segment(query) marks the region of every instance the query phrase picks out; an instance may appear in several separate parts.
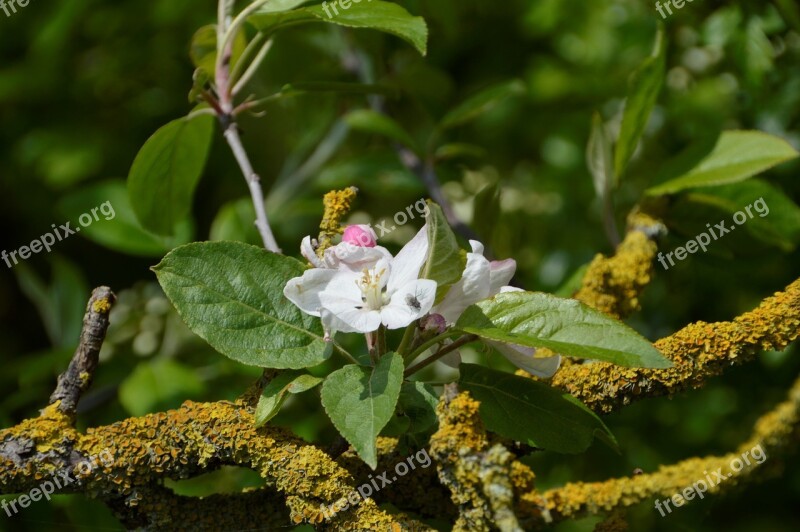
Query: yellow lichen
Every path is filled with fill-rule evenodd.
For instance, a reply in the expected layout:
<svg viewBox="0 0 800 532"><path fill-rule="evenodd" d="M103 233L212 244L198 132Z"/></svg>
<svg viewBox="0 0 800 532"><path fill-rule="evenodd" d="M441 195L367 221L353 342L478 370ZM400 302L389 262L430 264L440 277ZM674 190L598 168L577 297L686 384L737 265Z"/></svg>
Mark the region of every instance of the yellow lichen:
<svg viewBox="0 0 800 532"><path fill-rule="evenodd" d="M99 298L93 302L92 309L95 313L105 314L109 312L112 306L112 305L108 298Z"/></svg>
<svg viewBox="0 0 800 532"><path fill-rule="evenodd" d="M335 236L342 233L341 221L350 210L353 202L357 195L358 189L355 187L350 187L346 189L327 192L323 198L324 212L322 220L320 224L320 231L318 239L318 246L316 250L319 257L323 257L325 250L332 245L332 241Z"/></svg>

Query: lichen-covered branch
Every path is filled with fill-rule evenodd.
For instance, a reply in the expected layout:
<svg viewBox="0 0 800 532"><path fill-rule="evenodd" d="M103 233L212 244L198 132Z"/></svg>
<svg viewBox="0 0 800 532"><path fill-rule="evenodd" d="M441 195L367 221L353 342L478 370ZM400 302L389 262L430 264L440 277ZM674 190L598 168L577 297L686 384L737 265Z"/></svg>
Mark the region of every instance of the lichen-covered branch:
<svg viewBox="0 0 800 532"><path fill-rule="evenodd" d="M700 322L688 325L674 334L655 343L655 347L675 365L671 368L663 369L628 368L600 362L563 367L552 379L552 385L569 392L597 412L607 413L640 398L671 394L690 388L700 387L708 378L721 374L726 367L751 360L756 354L765 350L781 350L800 336L800 279L787 286L786 290L766 299L755 309L727 322L710 323Z"/></svg>
<svg viewBox="0 0 800 532"><path fill-rule="evenodd" d="M666 499L696 486L699 494L702 483L707 490L701 493L711 495L725 492L752 481L777 473L781 470L783 459L788 453L794 451L800 434L800 378L790 390L787 400L759 419L755 425L751 437L734 451L725 455L700 458L691 458L675 464L661 467L654 473L593 483L571 483L541 494L541 498L555 521L608 511L621 507L627 507L652 498ZM759 452L754 456L752 451L758 448Z"/></svg>
<svg viewBox="0 0 800 532"><path fill-rule="evenodd" d="M116 298L109 287L98 287L93 292L87 306L78 347L65 373L59 376L57 388L50 397L50 405L58 402L60 411L71 416L75 414L80 397L89 387L92 381L94 372L97 366L99 354L109 325L108 316Z"/></svg>
<svg viewBox="0 0 800 532"><path fill-rule="evenodd" d="M504 532L523 530L514 511L515 503L514 476L524 477L522 463L511 469L516 457L500 444L491 444L478 414L479 403L472 399L467 392L458 393L454 386L448 386L442 401L438 404L439 429L431 438L430 452L437 463L440 482L450 490L452 500L458 507L459 515L453 527L453 531L488 531L496 528ZM532 481L532 472L528 478Z"/></svg>
<svg viewBox="0 0 800 532"><path fill-rule="evenodd" d="M614 256L608 257L598 254L591 263L583 279L581 287L574 297L592 307L616 318L623 318L640 309L639 296L651 280L653 271L653 261L658 248L654 240L664 232L663 224L641 213L635 212L628 218L628 231L624 240L618 247Z"/></svg>

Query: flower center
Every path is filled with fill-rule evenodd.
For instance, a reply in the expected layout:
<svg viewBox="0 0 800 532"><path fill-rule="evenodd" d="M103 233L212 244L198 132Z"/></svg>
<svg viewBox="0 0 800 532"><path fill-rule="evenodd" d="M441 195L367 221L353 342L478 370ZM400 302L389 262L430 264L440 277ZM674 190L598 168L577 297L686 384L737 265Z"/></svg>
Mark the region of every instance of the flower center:
<svg viewBox="0 0 800 532"><path fill-rule="evenodd" d="M357 280L356 283L362 293L362 300L369 310L380 310L384 303L384 290L385 283L381 280L385 277L386 271L386 267L379 270L373 270L365 269L363 270L361 279Z"/></svg>

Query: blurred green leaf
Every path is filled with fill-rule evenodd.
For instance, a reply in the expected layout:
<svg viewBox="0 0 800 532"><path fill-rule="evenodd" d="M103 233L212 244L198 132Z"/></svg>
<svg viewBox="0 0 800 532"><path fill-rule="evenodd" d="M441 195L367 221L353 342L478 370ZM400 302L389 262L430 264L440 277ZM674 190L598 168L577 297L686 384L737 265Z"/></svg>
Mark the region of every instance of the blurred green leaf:
<svg viewBox="0 0 800 532"><path fill-rule="evenodd" d="M439 397L431 386L422 382L414 381L416 382L403 382L398 402L398 407L402 412L410 421L407 431L413 434L425 432L435 425L438 421L436 414L436 407L439 401Z"/></svg>
<svg viewBox="0 0 800 532"><path fill-rule="evenodd" d="M173 248L191 241L193 233L192 225L189 220L179 223L174 238L154 234L142 228L131 207L125 183L121 178L95 184L80 189L63 198L59 204L60 210L72 220L76 220L83 214L108 202L111 207L104 210L114 213L102 217L90 225L82 228L81 235L94 242L113 250L133 255L151 257L160 257Z"/></svg>
<svg viewBox="0 0 800 532"><path fill-rule="evenodd" d="M594 113L592 123L592 128L587 147L586 160L593 182L597 197L602 199L611 194L611 190L616 184L613 165L612 144L605 130L605 125L599 113Z"/></svg>
<svg viewBox="0 0 800 532"><path fill-rule="evenodd" d="M206 242L186 245L175 249L153 268L164 291L190 329L225 356L248 365L282 369L298 369L314 366L324 361L330 355L329 344L323 340L320 320L304 313L284 297L283 288L290 279L301 275L306 267L295 259L238 242Z"/></svg>
<svg viewBox="0 0 800 532"><path fill-rule="evenodd" d="M370 2L354 3L347 9L339 9L337 14L333 3L325 5L315 5L286 12L272 12L258 11L247 19L261 31L272 32L285 26L308 22L327 22L347 27L376 29L399 37L415 47L422 55L426 55L428 30L423 18L413 16L403 7L394 3L375 0Z"/></svg>
<svg viewBox="0 0 800 532"><path fill-rule="evenodd" d="M429 213L426 218L428 243L428 255L419 277L433 280L437 282L437 290L436 303L441 302L450 287L460 280L466 264L466 255L460 248L454 233L450 227L440 206L428 200Z"/></svg>
<svg viewBox="0 0 800 532"><path fill-rule="evenodd" d="M800 208L782 192L771 185L761 180L755 179L729 185L692 191L687 194L685 199L695 204L703 204L715 207L730 215L741 212L747 215L747 206L750 210L752 217L748 215L743 227L756 238L768 244L776 246L787 252L794 250L800 241Z"/></svg>
<svg viewBox="0 0 800 532"><path fill-rule="evenodd" d="M399 397L403 376L403 358L395 353L386 353L373 368L352 365L348 365L334 372L327 377L322 388L322 403L328 415L339 432L356 450L359 456L374 470L377 466L377 436L392 417Z"/></svg>
<svg viewBox="0 0 800 532"><path fill-rule="evenodd" d="M612 433L599 418L577 399L568 393L562 392L535 380L471 364L460 364L460 386L480 402L480 415L488 430L508 438L542 449L574 454L586 451L596 436L616 450L618 445Z"/></svg>
<svg viewBox="0 0 800 532"><path fill-rule="evenodd" d="M264 387L255 411L255 426L259 427L265 424L276 415L287 398L287 394L298 394L309 390L320 384L324 379L295 371L287 371L280 374L273 379Z"/></svg>
<svg viewBox="0 0 800 532"><path fill-rule="evenodd" d="M58 348L76 348L79 339L85 307L91 292L83 274L77 267L66 259L55 255L51 258L52 272L51 284L47 286L28 265L22 262L13 267L21 290L36 306L53 347Z"/></svg>
<svg viewBox="0 0 800 532"><path fill-rule="evenodd" d="M442 162L454 159L463 158L472 158L479 159L484 158L487 154L486 150L483 147L472 144L464 143L449 143L438 147L434 155L437 162Z"/></svg>
<svg viewBox="0 0 800 532"><path fill-rule="evenodd" d="M206 159L211 146L214 127L214 117L209 115L196 115L174 120L161 128L148 139L134 160L128 179L128 191L132 207L139 221L145 229L161 235L173 235L177 224L185 220L190 213L194 191L205 166Z"/></svg>
<svg viewBox="0 0 800 532"><path fill-rule="evenodd" d="M216 70L217 44L216 25L207 25L199 28L192 37L190 48L190 56L192 61L196 68L201 69L213 78ZM231 66L235 65L241 56L247 45L247 41L243 31L239 31L234 39L231 60Z"/></svg>
<svg viewBox="0 0 800 532"><path fill-rule="evenodd" d="M647 189L646 193L650 195L670 194L691 188L723 185L745 180L772 167L797 157L798 153L789 143L782 139L759 131L724 131L713 150L691 170L681 176Z"/></svg>
<svg viewBox="0 0 800 532"><path fill-rule="evenodd" d="M623 323L572 299L563 299L549 294L529 292L502 293L467 308L455 324L458 329L487 340L538 348L544 347L565 356L606 361L626 367L666 368L673 366L648 340Z"/></svg>
<svg viewBox="0 0 800 532"><path fill-rule="evenodd" d="M133 371L121 384L119 390L119 400L128 413L134 416L141 416L165 407L175 407L185 400L191 398L197 398L203 392L204 386L193 369L171 359L158 359L154 361L139 363Z"/></svg>
<svg viewBox="0 0 800 532"><path fill-rule="evenodd" d="M521 80L513 80L490 87L471 97L447 113L442 120L439 127L444 130L463 125L475 119L494 108L499 104L510 97L522 95L526 93L526 86Z"/></svg>
<svg viewBox="0 0 800 532"><path fill-rule="evenodd" d="M345 116L344 120L352 129L364 132L378 134L386 137L402 144L419 154L419 150L414 140L406 130L398 123L393 119L383 114L370 110L363 109L354 111Z"/></svg>
<svg viewBox="0 0 800 532"><path fill-rule="evenodd" d="M227 203L221 207L212 223L210 231L210 241L238 241L260 246L262 241L254 222L256 218L255 210L252 201L249 197Z"/></svg>
<svg viewBox="0 0 800 532"><path fill-rule="evenodd" d="M663 26L659 25L652 54L643 62L631 76L620 132L617 140L614 158L615 162L614 167L617 180L621 178L638 145L656 102L665 78L666 64L666 39Z"/></svg>

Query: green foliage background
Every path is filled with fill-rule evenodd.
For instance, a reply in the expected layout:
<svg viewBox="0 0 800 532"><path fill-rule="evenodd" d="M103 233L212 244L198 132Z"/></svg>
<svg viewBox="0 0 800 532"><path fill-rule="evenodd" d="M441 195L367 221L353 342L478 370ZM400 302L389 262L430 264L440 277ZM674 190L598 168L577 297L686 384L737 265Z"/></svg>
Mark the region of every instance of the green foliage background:
<svg viewBox="0 0 800 532"><path fill-rule="evenodd" d="M610 252L584 156L593 111L614 122L626 93L628 76L649 53L659 17L650 2L554 0L407 0L399 3L427 20L431 31L426 59L397 38L320 24L282 32L251 90L266 95L293 81L358 81L348 67L355 60L369 61L377 81L399 87L400 97L387 99L386 109L420 141L453 105L492 84L520 78L528 89L467 125L448 132L448 141L478 145L485 153L441 164L436 168L456 209L498 256L518 260L518 282L529 289L553 291L597 252ZM159 126L186 113L193 68L187 52L195 29L214 20L215 3L191 1L72 0L32 3L8 19L0 12L0 215L3 249L14 250L69 219L69 202L95 206L117 193L138 149ZM89 287L107 283L121 296L102 364L79 421L90 426L179 405L184 399L209 400L235 397L260 373L220 357L185 328L160 292L150 268L161 255L139 256L111 249L78 235L10 270L0 262L0 355L5 369L0 375L0 424L5 427L38 413L74 349ZM792 0L767 2L693 2L665 21L668 40L667 79L643 142L616 195L619 222L657 178L665 163L688 145L728 128L764 130L800 146L800 8ZM319 222L321 193L353 184L361 190L354 221L381 220L428 194L418 179L402 167L385 139L353 131L345 134L338 120L348 111L367 107L365 96L314 94L281 99L267 107L265 116L243 120L244 141L270 193L268 208L280 245L291 254ZM745 438L755 418L778 402L800 369L796 348L732 370L706 388L672 399L645 400L605 419L621 445L622 455L596 444L585 456L542 454L531 459L542 488L573 480L600 480L698 455L726 452ZM731 235L666 272L660 268L643 301L644 310L629 322L651 340L668 334L689 322L724 320L741 313L798 276L798 235L788 228L786 249L768 246L744 234ZM797 530L800 520L793 508L800 494L800 465L789 460L785 476L723 498L710 497L661 518L650 503L631 510L635 530ZM234 238L258 243L242 177L218 134L194 202L193 239ZM104 506L81 497L59 497L9 518L0 514L0 528L12 530L119 528ZM312 393L292 398L273 422L289 427L313 442L335 434ZM694 235L692 220L714 223L729 216L677 199L667 220L672 231L661 247L670 251ZM199 494L238 489L259 480L247 472L227 470L175 486L184 493ZM800 201L797 161L771 171L764 177L795 201ZM303 165L320 143L335 149L331 158L308 172ZM390 236L395 245L414 233L408 226ZM592 520L558 529L591 530ZM491 201L495 184L500 188L500 202Z"/></svg>

